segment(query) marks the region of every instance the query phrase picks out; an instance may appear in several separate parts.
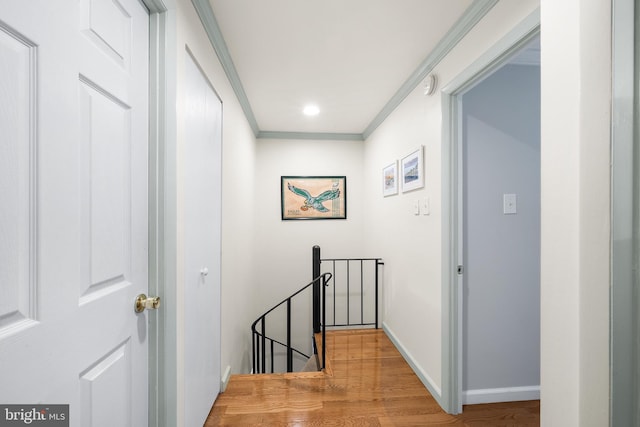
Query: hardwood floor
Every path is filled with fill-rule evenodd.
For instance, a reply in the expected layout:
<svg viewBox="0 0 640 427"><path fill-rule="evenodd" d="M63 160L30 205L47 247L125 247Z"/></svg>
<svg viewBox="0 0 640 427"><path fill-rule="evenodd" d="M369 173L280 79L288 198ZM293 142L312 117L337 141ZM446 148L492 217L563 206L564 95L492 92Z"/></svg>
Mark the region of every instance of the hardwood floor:
<svg viewBox="0 0 640 427"><path fill-rule="evenodd" d="M302 373L259 375L233 375L226 390L217 398L204 427L223 426L285 426L289 427L316 426L540 426L539 401L498 404L465 406L462 414L455 416L448 415L442 410L393 345L381 330L361 330L357 331L338 331L327 333L327 352L328 364L326 373Z"/></svg>

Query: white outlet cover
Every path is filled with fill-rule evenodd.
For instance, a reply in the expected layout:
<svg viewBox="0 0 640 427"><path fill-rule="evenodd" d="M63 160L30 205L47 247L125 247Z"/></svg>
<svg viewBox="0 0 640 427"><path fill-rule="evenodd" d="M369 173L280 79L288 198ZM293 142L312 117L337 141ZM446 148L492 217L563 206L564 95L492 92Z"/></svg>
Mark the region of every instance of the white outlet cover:
<svg viewBox="0 0 640 427"><path fill-rule="evenodd" d="M517 198L516 194L503 194L503 213L506 215L513 214L517 214Z"/></svg>

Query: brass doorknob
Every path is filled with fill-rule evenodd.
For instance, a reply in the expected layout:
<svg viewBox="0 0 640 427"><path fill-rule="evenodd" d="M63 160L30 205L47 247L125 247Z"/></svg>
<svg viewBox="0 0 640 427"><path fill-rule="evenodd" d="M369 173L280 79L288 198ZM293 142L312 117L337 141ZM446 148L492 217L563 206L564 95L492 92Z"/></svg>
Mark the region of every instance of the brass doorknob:
<svg viewBox="0 0 640 427"><path fill-rule="evenodd" d="M136 297L135 304L135 312L140 313L147 309L151 310L156 309L160 306L160 297L148 297L144 294L141 294Z"/></svg>

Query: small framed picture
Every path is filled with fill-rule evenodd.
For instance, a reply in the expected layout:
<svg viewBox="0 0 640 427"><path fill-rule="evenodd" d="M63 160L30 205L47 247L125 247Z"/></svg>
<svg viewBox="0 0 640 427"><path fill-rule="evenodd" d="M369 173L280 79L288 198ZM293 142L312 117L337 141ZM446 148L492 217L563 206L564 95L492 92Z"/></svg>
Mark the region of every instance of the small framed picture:
<svg viewBox="0 0 640 427"><path fill-rule="evenodd" d="M406 192L415 190L424 187L424 167L423 165L424 149L421 145L419 149L413 152L402 159L400 170L401 176L402 192Z"/></svg>
<svg viewBox="0 0 640 427"><path fill-rule="evenodd" d="M281 176L281 210L282 220L319 219L346 219L346 176Z"/></svg>
<svg viewBox="0 0 640 427"><path fill-rule="evenodd" d="M382 174L383 182L383 196L385 197L397 194L398 192L398 169L397 160L391 164L383 168Z"/></svg>

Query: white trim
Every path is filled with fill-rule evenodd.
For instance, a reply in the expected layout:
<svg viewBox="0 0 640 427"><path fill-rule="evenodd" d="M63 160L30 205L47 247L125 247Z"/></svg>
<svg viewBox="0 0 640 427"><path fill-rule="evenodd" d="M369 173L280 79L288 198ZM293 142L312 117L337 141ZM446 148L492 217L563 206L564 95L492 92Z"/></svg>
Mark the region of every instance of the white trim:
<svg viewBox="0 0 640 427"><path fill-rule="evenodd" d="M635 107L638 95L634 82L638 73L634 65L637 47L634 38L634 27L640 14L635 8L636 0L614 0L612 11L612 47L611 176L611 190L610 302L610 365L609 369L610 389L609 411L610 425L637 425L640 420L640 410L637 405L638 393L636 386L639 375L635 344L632 339L634 326L629 321L637 310L638 297L634 298L636 237L634 224L636 220L635 183L637 179L637 166L638 158L634 148Z"/></svg>
<svg viewBox="0 0 640 427"><path fill-rule="evenodd" d="M170 9L175 8L175 3L174 5L175 0L141 0L148 9L150 15L155 14L161 14L165 12Z"/></svg>
<svg viewBox="0 0 640 427"><path fill-rule="evenodd" d="M149 182L148 199L149 215L148 280L148 291L150 295L160 295L159 282L159 266L163 264L158 260L158 255L161 249L160 233L158 233L158 217L161 211L158 201L158 190L161 184L158 180L159 159L158 154L163 134L160 125L162 121L161 112L164 108L162 99L163 93L160 82L162 73L161 59L163 55L161 44L165 29L164 23L166 8L152 1L145 1L145 5L149 8L150 13L149 18L149 139L148 143L149 155ZM148 412L149 416L148 423L149 427L159 427L163 416L160 402L162 393L161 386L164 380L164 370L162 366L160 346L161 339L160 322L160 316L149 316L149 323L150 331L148 349L149 378L148 389Z"/></svg>
<svg viewBox="0 0 640 427"><path fill-rule="evenodd" d="M149 427L168 427L177 425L177 364L176 355L177 343L175 286L176 232L176 209L175 166L173 160L176 154L176 81L177 65L175 0L144 0L150 9L149 48L150 61L149 140L149 293L163 298L162 308L149 318Z"/></svg>
<svg viewBox="0 0 640 427"><path fill-rule="evenodd" d="M231 367L232 366L228 365L225 370L221 378L220 391L221 393L225 391L227 387L230 380L231 374Z"/></svg>
<svg viewBox="0 0 640 427"><path fill-rule="evenodd" d="M440 406L442 406L442 393L440 388L426 372L422 368L411 354L392 331L386 322L382 322L382 326L383 330L401 354L406 361Z"/></svg>
<svg viewBox="0 0 640 427"><path fill-rule="evenodd" d="M521 21L518 25L507 34L469 66L454 78L442 91L449 94L460 94L469 90L502 65L503 65L506 59L517 52L535 36L539 33L540 19L540 9L538 8Z"/></svg>
<svg viewBox="0 0 640 427"><path fill-rule="evenodd" d="M458 113L459 96L472 88L504 63L510 57L540 32L540 9L538 8L524 19L485 53L464 70L443 89L441 94L442 116L442 253L442 384L442 409L451 414L462 413L463 396L462 391L462 307L461 276L456 273L457 265L463 262L460 256L460 206L458 137L459 133Z"/></svg>
<svg viewBox="0 0 640 427"><path fill-rule="evenodd" d="M442 38L431 52L414 72L409 77L366 128L363 132L363 136L365 141L377 128L427 76L435 67L497 3L497 0L474 0L474 2L468 7L460 18Z"/></svg>
<svg viewBox="0 0 640 427"><path fill-rule="evenodd" d="M295 132L273 131L259 131L255 138L260 139L276 139L299 140L333 140L356 141L364 141L364 138L362 134L352 133L334 133L312 132Z"/></svg>
<svg viewBox="0 0 640 427"><path fill-rule="evenodd" d="M457 414L461 412L462 408L459 402L459 385L457 369L462 364L458 361L454 362L450 358L460 353L457 348L460 334L456 334L458 322L458 309L450 302L458 300L457 277L456 273L457 253L456 239L457 228L452 225L456 223L456 201L457 195L453 193L452 183L456 181L452 178L457 175L457 166L454 160L458 158L456 145L449 142L456 140L456 128L451 122L451 117L454 117L453 97L443 91L441 95L442 127L442 143L441 147L442 157L442 207L441 224L442 252L441 263L442 271L441 275L442 281L441 304L442 310L441 341L442 386L443 394L441 407L448 413Z"/></svg>
<svg viewBox="0 0 640 427"><path fill-rule="evenodd" d="M539 400L540 398L540 388L539 384L534 386L514 387L488 389L468 390L464 392L462 400L464 405L520 401Z"/></svg>
<svg viewBox="0 0 640 427"><path fill-rule="evenodd" d="M222 33L210 4L208 0L192 0L192 3L198 15L221 64L239 102L247 120L255 136L258 136L260 129L239 76L236 69Z"/></svg>

